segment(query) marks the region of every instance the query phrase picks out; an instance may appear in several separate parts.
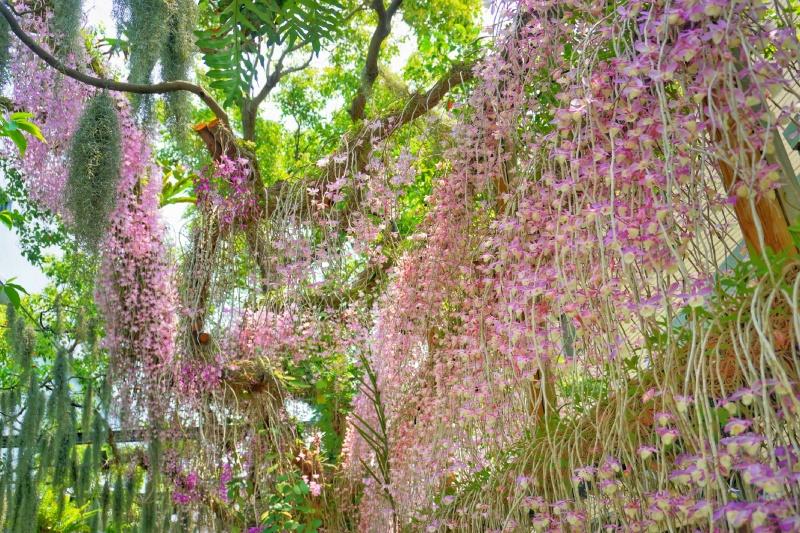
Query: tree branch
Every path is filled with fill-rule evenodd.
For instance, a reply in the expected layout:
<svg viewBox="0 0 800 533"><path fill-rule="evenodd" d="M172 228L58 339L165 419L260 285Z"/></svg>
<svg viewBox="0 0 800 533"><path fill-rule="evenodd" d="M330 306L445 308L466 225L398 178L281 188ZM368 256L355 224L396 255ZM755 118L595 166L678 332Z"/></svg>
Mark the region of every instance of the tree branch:
<svg viewBox="0 0 800 533"><path fill-rule="evenodd" d="M243 103L241 111L242 115L243 139L250 141L255 141L255 130L259 107L284 76L307 68L313 59L315 53L311 53L306 61L298 65L284 69L283 65L286 58L295 52L304 48L310 44L310 40L304 40L284 49L277 60L274 68L267 78L264 85L255 96ZM342 25L364 8L359 6L347 14L341 21ZM269 60L267 66L267 73L269 71L272 55L276 48L272 47L269 53ZM399 5L399 0L395 0Z"/></svg>
<svg viewBox="0 0 800 533"><path fill-rule="evenodd" d="M379 129L382 138L386 138L397 128L425 114L441 102L444 97L453 89L473 79L474 75L473 68L474 62L455 64L448 73L424 93L417 92L409 98L401 111L388 116L381 120Z"/></svg>
<svg viewBox="0 0 800 533"><path fill-rule="evenodd" d="M284 69L283 62L290 50L286 49L281 55L276 64L274 69L259 92L250 100L245 101L242 110L243 136L245 140L255 141L255 129L259 106L277 85L284 76L307 68L313 59L313 54L310 54L308 58L304 63Z"/></svg>
<svg viewBox="0 0 800 533"><path fill-rule="evenodd" d="M256 107L262 103L263 101L277 85L284 76L297 72L306 68L309 66L314 56L310 54L307 60L301 64L284 69L283 66L283 62L284 56L282 55L277 64L274 71L269 75L265 84L252 101Z"/></svg>
<svg viewBox="0 0 800 533"><path fill-rule="evenodd" d="M328 185L334 182L340 177L348 174L361 172L367 164L370 153L374 144L385 140L401 127L425 114L435 107L450 91L474 78L473 68L474 62L455 64L448 73L425 92L417 92L410 97L402 108L358 129L353 133L346 135L340 147L329 157L319 176L314 179L293 185L285 180L279 180L267 189L264 216L269 217L275 213L282 199L290 195L297 195L301 198L299 204L301 211L311 209L311 202L306 193L307 189L317 189L317 198L325 198ZM340 220L346 218L360 203L360 190L355 190L353 199L348 206L337 211Z"/></svg>
<svg viewBox="0 0 800 533"><path fill-rule="evenodd" d="M259 106L284 76L307 68L310 64L314 56L313 52L306 61L299 65L283 70L283 61L289 55L305 47L310 44L310 40L304 40L285 49L281 54L276 63L276 67L268 77L266 82L257 95L252 100L252 106L256 113ZM343 25L357 13L364 8L360 6L352 10L342 19L341 24ZM399 0L394 0L399 4Z"/></svg>
<svg viewBox="0 0 800 533"><path fill-rule="evenodd" d="M14 34L32 51L47 64L63 74L84 84L112 91L139 94L163 94L180 91L185 91L197 95L220 120L229 127L229 119L223 108L201 87L186 81L177 80L155 84L139 84L123 82L90 76L64 64L43 48L36 43L34 39L21 28L8 4L0 0L0 12L7 21Z"/></svg>
<svg viewBox="0 0 800 533"><path fill-rule="evenodd" d="M355 134L344 146L356 146L355 168L349 169L354 172L360 172L366 163L368 155L374 143L383 141L393 134L397 129L425 114L441 102L444 97L453 89L469 81L474 77L473 68L473 63L460 63L452 67L449 73L434 84L428 91L414 93L399 111L387 115L372 124L366 125ZM322 185L336 179L348 170L345 167L351 163L350 157L344 164L336 164L337 158L331 157L322 179Z"/></svg>
<svg viewBox="0 0 800 533"><path fill-rule="evenodd" d="M389 35L391 30L391 20L403 0L393 0L389 7L385 7L382 0L373 0L373 7L378 17L378 23L370 41L365 64L361 79L361 83L348 111L352 120L357 121L364 118L367 99L379 74L378 60L382 44Z"/></svg>

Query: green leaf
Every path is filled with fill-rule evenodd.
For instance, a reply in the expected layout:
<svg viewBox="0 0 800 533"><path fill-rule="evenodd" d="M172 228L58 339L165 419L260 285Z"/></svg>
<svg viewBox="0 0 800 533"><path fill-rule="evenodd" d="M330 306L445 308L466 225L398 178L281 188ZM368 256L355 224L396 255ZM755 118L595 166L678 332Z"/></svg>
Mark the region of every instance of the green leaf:
<svg viewBox="0 0 800 533"><path fill-rule="evenodd" d="M195 32L197 46L203 51L203 61L209 70L206 74L213 80L212 87L223 92L225 105L234 103L251 90L257 64L264 66L265 60L264 55L252 54L265 44L272 45L281 43L289 47L296 43L308 43L317 55L321 51L322 43L333 36L339 29L339 21L345 10L340 1L303 0L296 1L258 0L235 0L220 3L206 24L207 28ZM223 80L231 83L215 83Z"/></svg>
<svg viewBox="0 0 800 533"><path fill-rule="evenodd" d="M210 54L206 55L204 60L207 66L211 68L215 71L225 72L228 77L231 73L226 70L232 68L230 59L229 55L223 54Z"/></svg>
<svg viewBox="0 0 800 533"><path fill-rule="evenodd" d="M15 112L10 115L10 117L13 121L26 120L30 119L34 117L33 113L27 112Z"/></svg>
<svg viewBox="0 0 800 533"><path fill-rule="evenodd" d="M203 37L198 39L197 39L195 43L198 48L203 49L222 49L225 44L225 39L210 37ZM205 32L197 32L202 35L206 35Z"/></svg>
<svg viewBox="0 0 800 533"><path fill-rule="evenodd" d="M31 134L38 140L46 144L46 141L40 130L37 126L30 122L26 120L16 121L18 128Z"/></svg>
<svg viewBox="0 0 800 533"><path fill-rule="evenodd" d="M196 204L197 198L194 196L186 195L188 196L175 196L164 199L160 202L159 206L163 207L167 205L180 204L184 203L191 204Z"/></svg>
<svg viewBox="0 0 800 533"><path fill-rule="evenodd" d="M13 227L13 218L11 212L7 210L3 210L0 214L0 223L4 224L10 231Z"/></svg>
<svg viewBox="0 0 800 533"><path fill-rule="evenodd" d="M27 291L19 285L12 283L7 282L3 284L3 291L7 297L12 306L16 308L20 308L21 302L20 292L27 294Z"/></svg>
<svg viewBox="0 0 800 533"><path fill-rule="evenodd" d="M9 129L9 125L14 123L8 123L4 131L5 135L11 139L17 147L19 151L21 156L24 157L27 146L27 140L23 134L14 125L14 129Z"/></svg>

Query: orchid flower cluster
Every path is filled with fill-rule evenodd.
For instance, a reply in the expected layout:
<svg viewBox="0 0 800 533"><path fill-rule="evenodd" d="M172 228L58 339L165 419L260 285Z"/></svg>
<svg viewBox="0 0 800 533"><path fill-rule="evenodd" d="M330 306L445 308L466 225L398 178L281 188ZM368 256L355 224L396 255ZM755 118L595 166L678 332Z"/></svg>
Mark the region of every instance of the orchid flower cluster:
<svg viewBox="0 0 800 533"><path fill-rule="evenodd" d="M28 146L26 155L20 162L31 197L43 207L69 221L69 214L66 208L64 190L67 180L69 165L67 160L72 137L76 130L85 103L93 93L93 89L68 77L63 76L45 64L26 47L20 47L15 53L15 60L11 63L13 83L11 96L15 105L33 114L46 143L32 143ZM30 21L27 30L39 36L43 42L51 38L46 20L36 18ZM70 61L77 62L73 56Z"/></svg>
<svg viewBox="0 0 800 533"><path fill-rule="evenodd" d="M114 368L122 375L137 376L135 380L125 379L129 384L163 368L172 359L174 327L174 287L161 225L158 219L158 197L161 185L160 175L152 160L148 139L131 115L130 105L120 96L117 106L124 135L122 159L116 206L111 215L108 233L101 246L102 257L97 292L97 302L106 320L106 336L103 342L113 357ZM30 195L44 207L59 215L68 222L70 216L64 205L68 150L82 110L95 89L60 74L44 63L26 48L21 47L13 64L13 96L15 103L31 111L47 142L31 144L21 166ZM27 20L27 30L35 34L44 43L51 41L46 20L34 18ZM81 59L73 56L67 60L76 63Z"/></svg>
<svg viewBox="0 0 800 533"><path fill-rule="evenodd" d="M119 380L122 396L135 395L120 404L148 409L154 416L163 411L163 388L159 383L172 371L176 317L176 297L173 275L164 241L164 234L158 213L158 198L161 188L160 174L151 161L151 154L147 138L134 121L127 103L121 106L120 119L124 131L122 167L116 207L111 216L108 234L102 245L102 257L96 299L106 321L106 336L103 343L112 356L112 371L119 376L129 376L124 380ZM152 393L143 399L134 390L145 382Z"/></svg>
<svg viewBox="0 0 800 533"><path fill-rule="evenodd" d="M178 506L185 506L197 501L202 497L199 472L187 468L175 453L168 453L164 461L163 472L171 481L173 486L171 496L173 502ZM223 470L223 475L227 474L228 470Z"/></svg>
<svg viewBox="0 0 800 533"><path fill-rule="evenodd" d="M122 374L132 373L142 379L171 360L173 349L174 291L163 240L164 235L158 217L158 196L161 185L160 175L151 161L149 141L130 115L129 104L121 97L117 102L121 125L124 132L123 155L116 207L112 213L108 233L101 247L102 257L97 292L97 302L106 320L106 336L103 343L113 356L114 367ZM31 198L69 223L70 214L64 204L69 148L83 108L96 90L59 73L45 64L28 49L21 46L12 65L14 103L31 111L47 142L31 144L20 164ZM35 34L44 44L51 40L46 20L37 18L27 19L26 30ZM81 58L73 55L67 61L78 63Z"/></svg>
<svg viewBox="0 0 800 533"><path fill-rule="evenodd" d="M235 329L232 338L236 343L230 351L242 359L267 358L277 363L284 357L299 357L303 350L299 348L309 339L316 336L314 328L317 324L301 319L297 310L285 309L282 313L277 313L265 310L260 310L254 313L245 311L239 322L239 327Z"/></svg>
<svg viewBox="0 0 800 533"><path fill-rule="evenodd" d="M195 188L199 205L218 210L221 224L227 227L238 221L240 223L253 215L257 204L256 199L249 184L251 177L251 163L244 157L232 158L224 154L219 160L214 163L212 173L202 173L196 181Z"/></svg>

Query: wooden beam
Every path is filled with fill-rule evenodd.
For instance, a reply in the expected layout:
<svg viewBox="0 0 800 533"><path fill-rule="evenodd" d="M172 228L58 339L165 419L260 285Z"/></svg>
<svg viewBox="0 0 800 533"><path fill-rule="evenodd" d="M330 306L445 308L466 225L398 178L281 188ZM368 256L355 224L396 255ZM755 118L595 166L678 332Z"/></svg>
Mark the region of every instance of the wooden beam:
<svg viewBox="0 0 800 533"><path fill-rule="evenodd" d="M738 197L733 207L746 243L752 249L759 253L763 253L757 230L757 222L760 223L763 232L764 242L773 252L790 251L795 251L793 242L788 229L787 221L775 195L768 196L764 195L755 200L755 209L753 211L749 198ZM741 180L727 162L720 160L718 162L719 169L725 189L730 193L734 193Z"/></svg>
<svg viewBox="0 0 800 533"><path fill-rule="evenodd" d="M753 201L754 209L750 198L737 196L734 206L734 210L747 246L761 255L763 252L757 226L760 225L763 233L763 242L774 252L784 252L797 253L788 229L789 224L777 197L773 194L762 194ZM749 148L740 146L738 141L736 121L728 120L728 136L724 136L717 128L714 133L717 144L726 148L727 157L717 157L717 164L724 187L728 194L736 194L738 186L745 182L736 168L732 167L729 161L738 161L744 150L744 161L756 161L756 155Z"/></svg>

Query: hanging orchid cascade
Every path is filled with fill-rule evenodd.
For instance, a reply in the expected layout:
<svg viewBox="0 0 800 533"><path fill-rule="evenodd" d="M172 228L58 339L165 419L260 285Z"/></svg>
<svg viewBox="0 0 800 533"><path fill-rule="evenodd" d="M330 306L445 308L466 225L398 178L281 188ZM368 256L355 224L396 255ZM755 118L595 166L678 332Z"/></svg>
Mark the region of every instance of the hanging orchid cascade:
<svg viewBox="0 0 800 533"><path fill-rule="evenodd" d="M428 528L512 530L530 523L538 530L618 521L639 528L710 524L797 528L792 495L799 489L792 429L797 414L796 367L784 356L790 345L759 333L760 372L735 345L723 354L708 337L727 333L703 312L725 301L714 289L718 268L737 245L737 227L729 207L743 198L750 205L773 197L780 178L771 132L797 110L787 107L772 113L771 98L781 90L792 91L798 51L796 31L756 2L631 2L613 11L590 2L526 2L503 4L497 51L477 69L481 82L470 97L468 119L453 132L452 169L436 187L424 245L404 258L379 308L371 350L390 417L394 511L380 486L369 478L361 508L362 530L388 529L395 511L403 522ZM350 432L348 465L356 471L371 455L370 448ZM749 492L737 499L726 494L726 479L740 471ZM716 430L697 420L719 416L720 405L741 416ZM720 177L720 161L737 169L737 182L726 188ZM374 408L364 397L356 403L356 413L367 419ZM598 395L580 400L574 394L589 385ZM652 469L668 475L650 479ZM688 320L683 330L667 331Z"/></svg>
<svg viewBox="0 0 800 533"><path fill-rule="evenodd" d="M102 245L102 262L96 298L106 320L105 345L113 355L121 374L146 372L140 378L162 368L170 362L174 346L174 291L172 277L167 261L163 230L158 218L158 196L161 187L159 170L153 163L148 139L130 115L130 105L119 97L115 101L123 133L120 173L115 207L110 216L110 225ZM13 99L16 104L32 111L48 143L32 143L22 163L24 177L32 198L70 223L72 218L65 204L69 151L84 106L94 93L93 89L50 68L26 48L21 48L13 64ZM33 18L28 29L46 43L51 40L47 22ZM71 57L74 64L84 59L81 55Z"/></svg>
<svg viewBox="0 0 800 533"><path fill-rule="evenodd" d="M237 220L241 221L251 218L256 210L257 200L252 193L252 189L249 182L252 178L249 160L242 158L232 159L224 154L207 175L200 176L195 183L199 204L218 210L220 214L220 222L225 226L229 226Z"/></svg>
<svg viewBox="0 0 800 533"><path fill-rule="evenodd" d="M175 297L173 281L164 242L164 233L158 216L158 197L161 187L159 170L152 163L148 140L133 120L127 107L123 106L120 113L123 131L127 132L123 139L121 172L116 209L112 214L108 233L103 245L103 256L98 287L97 300L106 320L106 345L119 365L118 371L128 374L141 372L152 375L170 368L174 351Z"/></svg>
<svg viewBox="0 0 800 533"><path fill-rule="evenodd" d="M62 216L68 223L70 218L64 203L64 193L68 170L67 157L72 137L76 131L83 106L93 92L91 88L72 79L59 75L56 71L44 64L26 47L15 51L14 59L11 63L12 97L16 105L33 113L47 143L32 143L21 163L33 199L49 210ZM36 19L30 23L29 30L47 40L50 35L46 21Z"/></svg>

